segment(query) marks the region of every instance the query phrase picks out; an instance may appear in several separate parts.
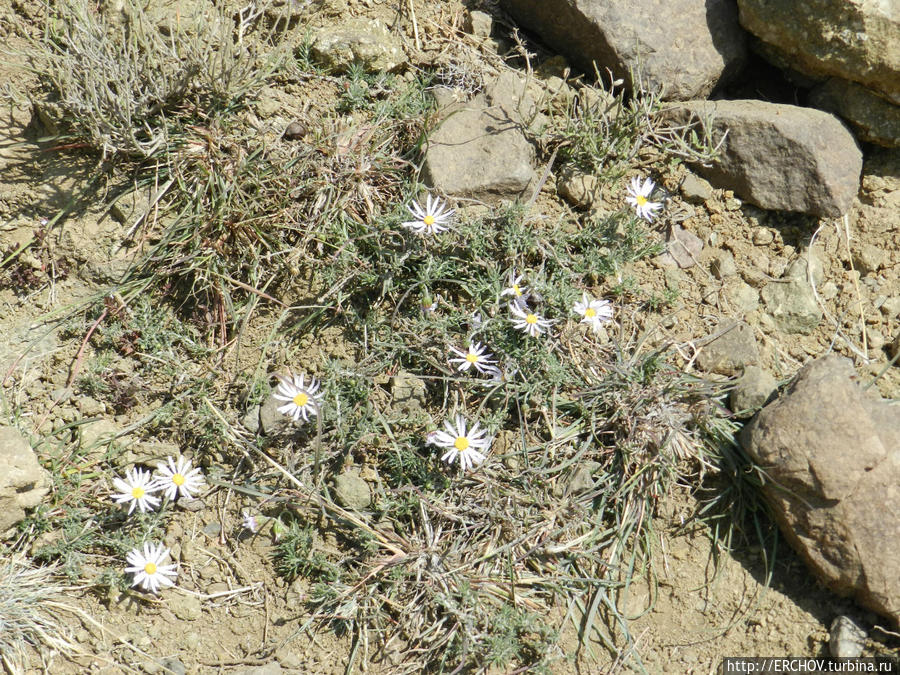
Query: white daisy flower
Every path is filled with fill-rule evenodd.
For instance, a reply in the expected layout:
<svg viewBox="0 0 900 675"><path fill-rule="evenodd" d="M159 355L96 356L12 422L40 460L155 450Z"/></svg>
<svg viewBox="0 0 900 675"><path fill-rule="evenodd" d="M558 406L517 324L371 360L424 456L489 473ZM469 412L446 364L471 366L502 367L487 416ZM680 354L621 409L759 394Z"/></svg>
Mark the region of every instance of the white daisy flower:
<svg viewBox="0 0 900 675"><path fill-rule="evenodd" d="M428 195L424 209L415 201L406 207L413 216L415 220L403 222L402 226L407 228L420 235L434 235L449 229L449 225L445 224L456 211L452 209L445 209L440 199Z"/></svg>
<svg viewBox="0 0 900 675"><path fill-rule="evenodd" d="M460 358L452 358L448 360L452 364L458 364L457 368L461 372L466 372L470 367L474 367L480 374L493 373L496 369L496 360L492 359L493 355L487 351L487 347L480 343L470 343L468 350L464 352L453 347L450 347L451 351L457 354Z"/></svg>
<svg viewBox="0 0 900 675"><path fill-rule="evenodd" d="M492 442L492 438L486 438L487 430L480 430L477 421L467 433L466 422L461 415L457 415L455 421L455 427L448 421L444 421L445 431L435 431L428 435L428 442L448 450L440 459L451 465L458 457L460 466L465 471L480 464L485 460L487 451Z"/></svg>
<svg viewBox="0 0 900 675"><path fill-rule="evenodd" d="M126 555L126 560L131 566L126 568L126 573L135 575L131 586L140 586L154 594L158 593L160 586L174 586L174 579L177 575L176 564L163 565L163 561L169 556L169 548L164 548L162 544L156 545L145 543L142 551L136 548Z"/></svg>
<svg viewBox="0 0 900 675"><path fill-rule="evenodd" d="M654 189L655 185L651 179L647 178L643 182L637 177L633 177L628 190L630 196L626 197L626 201L634 207L638 216L643 218L648 221L652 221L654 212L662 208L662 203L649 201L649 198Z"/></svg>
<svg viewBox="0 0 900 675"><path fill-rule="evenodd" d="M165 462L161 462L156 466L160 475L156 479L157 488L164 490L165 497L173 501L178 494L186 500L191 500L196 492L200 491L206 485L200 468L191 468L191 461L183 456L178 457L177 464L170 455Z"/></svg>
<svg viewBox="0 0 900 675"><path fill-rule="evenodd" d="M536 337L552 325L555 321L542 318L526 306L522 307L514 303L509 303L509 310L515 316L512 320L514 326L531 336Z"/></svg>
<svg viewBox="0 0 900 675"><path fill-rule="evenodd" d="M278 375L280 382L273 397L279 400L288 402L277 409L278 412L289 415L297 422L302 415L304 421L308 423L310 414L317 415L322 402L318 396L319 384L315 378L311 378L308 386L305 385L303 374L289 378Z"/></svg>
<svg viewBox="0 0 900 675"><path fill-rule="evenodd" d="M249 511L243 509L242 514L242 527L247 530L254 534L259 530L259 525L256 517L252 515Z"/></svg>
<svg viewBox="0 0 900 675"><path fill-rule="evenodd" d="M613 310L609 301L605 300L595 300L583 292L582 301L574 303L573 311L581 315L582 317L581 323L588 323L591 327L593 331L597 332L603 323L611 319L613 315Z"/></svg>
<svg viewBox="0 0 900 675"><path fill-rule="evenodd" d="M515 276L515 271L509 272L509 286L501 292L501 297L507 295L512 296L513 302L520 306L525 306L527 300L530 294L529 288L522 283L524 275Z"/></svg>
<svg viewBox="0 0 900 675"><path fill-rule="evenodd" d="M130 516L136 505L141 512L151 511L159 505L160 499L151 494L160 489L153 478L150 471L145 471L138 468L133 468L126 473L125 480L116 477L113 482L119 493L113 496L114 501L119 504L130 502L128 513Z"/></svg>

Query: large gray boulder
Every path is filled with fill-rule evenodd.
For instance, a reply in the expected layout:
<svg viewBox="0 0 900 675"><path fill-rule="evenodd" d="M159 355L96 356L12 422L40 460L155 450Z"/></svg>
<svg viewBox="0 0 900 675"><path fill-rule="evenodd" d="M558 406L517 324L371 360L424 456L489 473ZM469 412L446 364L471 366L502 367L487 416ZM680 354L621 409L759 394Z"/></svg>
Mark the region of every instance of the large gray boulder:
<svg viewBox="0 0 900 675"><path fill-rule="evenodd" d="M869 395L860 388L851 361L832 354L806 365L783 398L764 408L742 433L742 443L753 460L765 468L768 479L763 489L784 534L814 572L837 593L853 596L863 605L900 624L900 420L898 405Z"/></svg>
<svg viewBox="0 0 900 675"><path fill-rule="evenodd" d="M786 65L812 76L833 76L860 83L880 93L896 104L900 104L900 11L895 0L851 0L738 0L741 25L762 40L778 58L776 65Z"/></svg>
<svg viewBox="0 0 900 675"><path fill-rule="evenodd" d="M40 465L29 443L16 428L2 426L0 430L0 535L25 518L25 510L39 505L48 492L50 483L45 472Z"/></svg>
<svg viewBox="0 0 900 675"><path fill-rule="evenodd" d="M666 114L681 124L692 119L699 124L711 124L713 137L718 139L727 134L719 155L709 166L697 168L715 187L730 189L742 198L764 209L800 212L822 217L836 217L844 214L850 207L858 191L862 164L862 154L853 136L835 116L818 110L754 100L693 101L671 107Z"/></svg>
<svg viewBox="0 0 900 675"><path fill-rule="evenodd" d="M639 89L640 83L631 77L642 75L643 82L652 89L660 90L666 100L684 100L704 97L739 71L746 57L746 36L739 26L736 6L732 0L637 0L628 3L615 0L501 0L501 5L523 26L537 33L542 39L589 75L595 72L595 64L602 75L608 67L617 78L623 78L632 89Z"/></svg>
<svg viewBox="0 0 900 675"><path fill-rule="evenodd" d="M861 85L838 78L832 78L812 89L810 93L810 103L817 108L833 112L850 123L859 139L887 147L900 147L900 106L894 105L873 91Z"/></svg>

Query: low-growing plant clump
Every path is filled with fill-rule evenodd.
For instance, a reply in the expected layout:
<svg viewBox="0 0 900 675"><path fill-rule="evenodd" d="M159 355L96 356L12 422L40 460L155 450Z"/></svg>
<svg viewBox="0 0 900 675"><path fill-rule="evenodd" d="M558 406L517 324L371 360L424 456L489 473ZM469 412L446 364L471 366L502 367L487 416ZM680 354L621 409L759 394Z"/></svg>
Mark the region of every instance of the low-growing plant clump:
<svg viewBox="0 0 900 675"><path fill-rule="evenodd" d="M187 454L156 467L113 441L101 452L79 445L79 423L30 427L54 484L50 498L19 526L22 547L51 531L61 536L31 549L35 562L53 564L88 588L125 590L149 605L179 583L178 564L163 541L180 501L226 493L236 514L230 545L265 536L273 542L272 569L289 583L306 582L305 606L297 608L296 634L328 630L351 638L348 670L398 651L396 672L456 672L493 667L541 673L602 646L614 655L638 653L618 597L636 579L654 579L655 512L678 489L701 490L709 474L721 480L704 514L719 545L764 533L740 529L758 516L745 460L732 439L736 424L721 412L722 389L680 372L634 318L639 312L660 315L675 298L646 295L627 275L628 264L662 252L651 223L666 220L666 198L657 175L684 153L712 153L712 143L655 121L656 101L649 93L615 94L609 108L576 104L536 139L545 156L599 171L620 207L573 218L542 216L538 191L521 203L485 207L427 190L418 176L425 140L435 124L429 88L454 77L446 68L421 66L409 75L323 72L313 61L301 27L288 28L254 3L233 15L207 5L191 22L160 32L134 2L115 21L81 0L64 0L49 9L46 33L33 44L34 67L66 122L58 140L97 157L97 170L110 184L152 189L153 199L121 238L135 255L118 280L57 319L81 344L67 383L122 415L140 408L127 434L176 442ZM275 84L329 88L331 99L311 101L302 143L266 136L248 119L255 91ZM33 596L5 599L0 572L0 603L13 603L30 628L1 632L0 650L14 649L10 634L34 642L44 619L30 617ZM334 479L351 469L365 470L372 497L360 508L338 497ZM3 282L21 286L22 251L4 253ZM263 427L247 421L272 397L278 419ZM560 631L574 626L579 645L574 656L560 647ZM642 148L654 148L657 163L636 169L633 160ZM337 332L339 348L321 349L322 336ZM105 571L82 577L86 559Z"/></svg>

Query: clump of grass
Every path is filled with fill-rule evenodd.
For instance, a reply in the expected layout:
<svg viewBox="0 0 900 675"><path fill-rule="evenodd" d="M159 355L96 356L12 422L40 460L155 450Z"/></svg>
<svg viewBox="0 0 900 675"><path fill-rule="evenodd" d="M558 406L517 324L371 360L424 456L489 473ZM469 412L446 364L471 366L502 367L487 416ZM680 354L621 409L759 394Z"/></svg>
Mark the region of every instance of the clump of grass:
<svg viewBox="0 0 900 675"><path fill-rule="evenodd" d="M10 672L24 672L21 663L26 645L69 653L75 652L75 647L68 639L58 619L60 605L65 589L54 580L57 570L53 567L34 567L19 556L0 559L0 659Z"/></svg>
<svg viewBox="0 0 900 675"><path fill-rule="evenodd" d="M72 133L102 152L103 156L118 155L145 159L169 148L172 127L187 116L185 108L202 114L234 104L262 83L274 67L274 62L262 63L248 46L247 34L255 30L262 11L254 2L234 17L208 3L200 7L194 20L185 19L174 25L161 26L149 17L140 3L129 0L121 9L102 11L86 0L66 0L51 7L43 39L31 46L32 67L49 85L64 119L73 123ZM269 42L276 34L269 34L260 41ZM279 57L278 49L271 51L271 58Z"/></svg>

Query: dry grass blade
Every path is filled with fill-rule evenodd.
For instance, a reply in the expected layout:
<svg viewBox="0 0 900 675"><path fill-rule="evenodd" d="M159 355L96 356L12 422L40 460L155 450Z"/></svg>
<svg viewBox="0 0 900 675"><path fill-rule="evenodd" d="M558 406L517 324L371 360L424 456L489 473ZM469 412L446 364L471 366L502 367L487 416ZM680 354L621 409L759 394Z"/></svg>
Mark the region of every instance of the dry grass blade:
<svg viewBox="0 0 900 675"><path fill-rule="evenodd" d="M19 555L0 560L0 652L6 665L14 672L24 672L18 664L23 656L26 645L41 649L49 649L69 655L76 653L78 649L67 637L56 615L60 606L57 601L62 597L66 589L54 581L57 569L53 567L34 567Z"/></svg>

